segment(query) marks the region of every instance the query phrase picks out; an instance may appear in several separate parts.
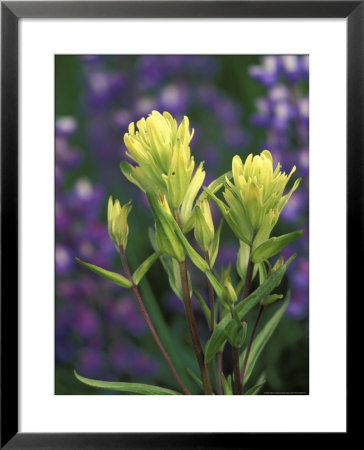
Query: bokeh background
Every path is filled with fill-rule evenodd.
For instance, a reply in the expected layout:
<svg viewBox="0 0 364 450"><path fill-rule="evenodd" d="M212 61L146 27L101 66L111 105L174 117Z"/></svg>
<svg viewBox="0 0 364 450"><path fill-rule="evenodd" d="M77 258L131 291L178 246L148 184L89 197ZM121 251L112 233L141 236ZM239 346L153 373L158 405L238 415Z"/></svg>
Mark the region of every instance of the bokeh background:
<svg viewBox="0 0 364 450"><path fill-rule="evenodd" d="M167 110L179 119L187 114L196 133L190 146L196 162L204 160L207 174L205 184L231 168L231 159L236 153L244 157L267 148L287 172L294 163L303 182L282 213L279 225L273 230L277 234L303 228L303 237L284 251L285 258L296 251L297 255L279 289L283 292L291 289L291 302L285 315L260 358L251 378L253 382L264 369L268 380L263 391L308 392L308 158L309 118L308 89L309 61L306 55L251 56L237 55L212 56L192 55L96 56L56 55L55 60L56 133L55 164L56 208L56 227L55 386L55 394L108 394L82 385L73 376L74 367L82 375L103 380L144 382L179 389L153 341L130 293L103 280L75 263L75 256L113 271L121 271L118 256L108 236L106 221L108 195L119 198L122 203L133 199L127 254L133 270L152 252L146 229L154 224L143 194L122 176L118 165L124 156L123 136L129 123L155 110ZM186 371L186 366L198 372L186 326L182 303L169 289L161 264L156 262L141 285L143 299L165 346L185 382L194 393L199 393ZM231 262L234 271L238 243L225 224L216 269ZM208 338L208 331L197 302L193 300L197 322L202 338ZM192 272L193 280L204 293L205 286L198 273ZM224 365L225 372L230 372L229 351L227 347ZM255 310L247 317L250 330L256 314ZM267 312L261 324L271 315Z"/></svg>

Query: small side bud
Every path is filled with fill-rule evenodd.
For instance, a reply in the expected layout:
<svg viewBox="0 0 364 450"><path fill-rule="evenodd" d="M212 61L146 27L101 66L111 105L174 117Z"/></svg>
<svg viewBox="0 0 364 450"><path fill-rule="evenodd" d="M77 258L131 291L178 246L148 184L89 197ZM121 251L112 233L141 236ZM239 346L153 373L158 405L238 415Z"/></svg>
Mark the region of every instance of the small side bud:
<svg viewBox="0 0 364 450"><path fill-rule="evenodd" d="M195 218L194 235L196 240L200 246L204 251L208 250L213 240L215 231L210 208L207 198L201 202L195 207Z"/></svg>
<svg viewBox="0 0 364 450"><path fill-rule="evenodd" d="M283 266L284 262L284 260L283 256L280 256L274 265L272 269L272 272L274 272L278 270L279 268Z"/></svg>
<svg viewBox="0 0 364 450"><path fill-rule="evenodd" d="M108 202L108 230L110 238L114 243L118 249L121 245L125 249L127 245L129 230L127 219L132 207L130 201L121 207L119 200L117 198L114 203L111 195Z"/></svg>
<svg viewBox="0 0 364 450"><path fill-rule="evenodd" d="M221 283L223 286L223 292L222 299L226 306L227 306L229 310L233 304L237 301L237 295L235 290L231 282L230 273L231 267L230 264L227 268L223 268L221 276Z"/></svg>
<svg viewBox="0 0 364 450"><path fill-rule="evenodd" d="M266 297L262 300L260 304L263 306L267 306L267 305L271 304L277 300L284 298L283 297L283 295L278 294L274 294Z"/></svg>

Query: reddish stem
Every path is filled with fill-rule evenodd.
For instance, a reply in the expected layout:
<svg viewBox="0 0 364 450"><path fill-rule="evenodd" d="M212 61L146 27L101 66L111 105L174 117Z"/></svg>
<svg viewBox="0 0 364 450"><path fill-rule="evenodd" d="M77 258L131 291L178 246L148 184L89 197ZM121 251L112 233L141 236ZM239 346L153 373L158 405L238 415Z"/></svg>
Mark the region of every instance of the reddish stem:
<svg viewBox="0 0 364 450"><path fill-rule="evenodd" d="M210 336L212 335L214 328L215 317L214 300L214 293L213 288L208 278L207 279L208 293L209 297L210 315L211 316L210 321ZM206 251L205 254L205 259L211 271L211 265L208 251Z"/></svg>
<svg viewBox="0 0 364 450"><path fill-rule="evenodd" d="M209 395L213 393L212 392L211 385L207 368L204 362L204 356L201 344L199 338L196 324L192 308L191 300L189 291L189 287L187 271L187 266L186 260L180 264L180 271L182 288L183 298L187 321L189 328L194 350L199 367L200 371L205 394Z"/></svg>
<svg viewBox="0 0 364 450"><path fill-rule="evenodd" d="M154 339L157 345L168 365L174 377L181 388L186 395L190 395L191 394L179 376L174 366L161 341L145 307L140 295L138 289L133 280L127 260L123 246L120 246L120 254L123 267L127 277L132 284L131 289L143 316Z"/></svg>

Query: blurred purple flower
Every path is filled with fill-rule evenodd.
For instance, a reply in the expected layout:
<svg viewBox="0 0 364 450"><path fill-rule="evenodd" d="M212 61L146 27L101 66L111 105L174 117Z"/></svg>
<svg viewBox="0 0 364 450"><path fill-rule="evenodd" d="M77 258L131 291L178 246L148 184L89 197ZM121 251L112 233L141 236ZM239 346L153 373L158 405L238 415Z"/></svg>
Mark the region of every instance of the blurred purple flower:
<svg viewBox="0 0 364 450"><path fill-rule="evenodd" d="M183 303L172 290L164 295L163 301L166 306L167 309L173 313L183 313L184 309Z"/></svg>
<svg viewBox="0 0 364 450"><path fill-rule="evenodd" d="M123 298L115 302L114 301L114 305L113 312L114 316L113 320L121 322L125 330L126 330L132 334L138 336L144 335L147 331L147 326L139 310L138 310L134 299L128 296L124 296Z"/></svg>
<svg viewBox="0 0 364 450"><path fill-rule="evenodd" d="M137 352L133 355L132 362L132 366L131 370L133 374L134 373L136 377L147 379L155 375L157 370L157 365L146 353Z"/></svg>
<svg viewBox="0 0 364 450"><path fill-rule="evenodd" d="M71 269L73 265L73 260L71 254L71 253L67 247L63 245L57 243L55 253L56 269L57 273L61 275L65 275L68 274Z"/></svg>
<svg viewBox="0 0 364 450"><path fill-rule="evenodd" d="M79 354L78 359L76 364L76 368L77 372L84 376L89 377L96 377L104 370L105 364L105 356L103 352L97 349L93 348L82 348Z"/></svg>

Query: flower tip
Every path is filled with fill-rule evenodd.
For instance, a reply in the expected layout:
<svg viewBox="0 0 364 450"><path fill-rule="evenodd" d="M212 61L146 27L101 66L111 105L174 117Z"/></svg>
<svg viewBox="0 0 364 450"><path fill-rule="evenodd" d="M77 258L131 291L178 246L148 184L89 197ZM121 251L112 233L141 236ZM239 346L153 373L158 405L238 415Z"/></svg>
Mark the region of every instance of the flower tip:
<svg viewBox="0 0 364 450"><path fill-rule="evenodd" d="M261 156L264 158L269 159L272 163L273 159L270 151L266 149L265 149L261 152Z"/></svg>

